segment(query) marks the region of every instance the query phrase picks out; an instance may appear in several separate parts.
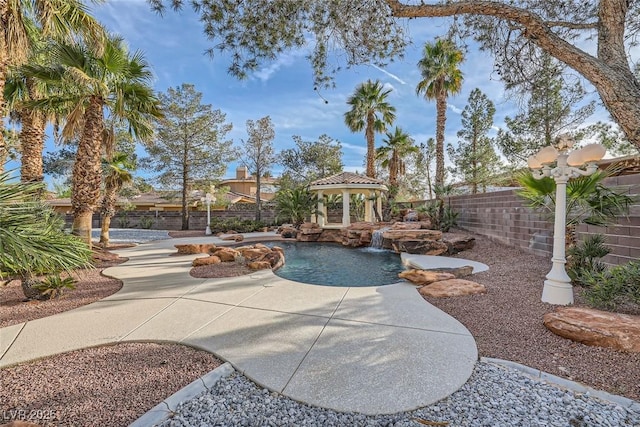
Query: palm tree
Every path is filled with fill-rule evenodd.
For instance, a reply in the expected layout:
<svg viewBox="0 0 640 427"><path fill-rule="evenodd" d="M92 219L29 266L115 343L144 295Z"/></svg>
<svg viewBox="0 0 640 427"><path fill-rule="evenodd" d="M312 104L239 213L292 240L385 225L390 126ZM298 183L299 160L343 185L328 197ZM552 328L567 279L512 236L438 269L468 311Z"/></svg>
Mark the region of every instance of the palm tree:
<svg viewBox="0 0 640 427"><path fill-rule="evenodd" d="M390 125L395 119L395 108L388 103L386 99L392 89L384 90L382 84L378 81L373 82L370 80L357 86L354 94L348 98L347 103L351 106L351 110L344 114L345 123L352 132L359 132L365 129L365 136L367 143L367 155L366 176L375 178L375 147L374 132L384 132L387 125Z"/></svg>
<svg viewBox="0 0 640 427"><path fill-rule="evenodd" d="M0 173L0 278L15 277L21 279L23 292L27 298L38 298L41 292L34 287L38 283L36 275L56 273L61 271L88 266L91 255L89 247L79 239L63 232L63 221L50 208L43 204L37 197L41 191L42 183L11 183L9 173Z"/></svg>
<svg viewBox="0 0 640 427"><path fill-rule="evenodd" d="M376 151L376 155L377 159L382 160L382 166L389 169L389 183L392 188L397 188L397 184L398 176L404 175L405 171L405 163L403 159L408 155L418 152L418 148L414 145L414 140L400 128L396 127L393 133L387 131L386 137L383 141L386 145L379 147Z"/></svg>
<svg viewBox="0 0 640 427"><path fill-rule="evenodd" d="M417 84L416 91L417 96L423 94L426 100L436 100L437 119L436 124L436 162L435 185L443 186L444 182L444 135L446 116L447 99L449 95L460 93L464 76L458 66L464 59L463 54L451 40L439 39L433 44L426 42L423 53L423 58L417 63L423 79Z"/></svg>
<svg viewBox="0 0 640 427"><path fill-rule="evenodd" d="M576 226L581 223L599 226L610 224L616 217L628 214L629 209L637 199L624 193L617 193L614 188L607 187L603 183L604 179L616 173L615 166L602 171L598 171L589 176L582 176L571 180L567 183L566 196L566 247L571 247L576 244L575 232ZM542 208L552 217L555 211L555 198L556 184L554 179L550 177L535 179L530 171L526 171L517 176L517 180L522 188L516 193L526 201L527 206L535 209Z"/></svg>
<svg viewBox="0 0 640 427"><path fill-rule="evenodd" d="M285 218L290 221L297 228L308 218L313 214L324 215L317 210L317 201L309 191L303 187L298 187L291 189L283 189L277 192L274 198L277 214L279 218Z"/></svg>
<svg viewBox="0 0 640 427"><path fill-rule="evenodd" d="M89 15L84 2L77 0L0 0L0 116L5 117L6 113L6 103L4 95L5 80L10 66L18 66L24 63L30 56L32 49L32 40L27 33L30 27L27 21L32 18L35 24L40 30L43 37L65 37L77 32L88 40L92 40L95 48L99 49L104 38L104 30L94 18ZM4 122L0 120L0 171L3 169L7 154L7 146L3 137Z"/></svg>
<svg viewBox="0 0 640 427"><path fill-rule="evenodd" d="M105 180L105 186L103 199L101 207L101 226L100 243L106 248L109 243L109 231L112 217L116 214L116 203L118 193L124 185L133 181L133 176L131 171L136 166L128 157L126 153L115 152L108 155L106 163L107 173Z"/></svg>
<svg viewBox="0 0 640 427"><path fill-rule="evenodd" d="M29 74L50 84L57 84L61 87L74 87L73 91L62 91L57 95L34 102L35 108L48 109L63 109L66 113L62 137L68 140L78 136L79 142L72 174L72 205L74 218L72 232L90 244L92 215L100 196L102 175L101 170L101 157L103 150L104 114L106 108L113 117L126 121L133 136L142 140L150 138L153 132L152 118L161 116L158 101L151 88L151 73L142 53L138 52L130 55L120 38L110 37L105 44L103 52L97 54L83 44L54 43L50 50L57 66L45 67L35 65L24 67Z"/></svg>

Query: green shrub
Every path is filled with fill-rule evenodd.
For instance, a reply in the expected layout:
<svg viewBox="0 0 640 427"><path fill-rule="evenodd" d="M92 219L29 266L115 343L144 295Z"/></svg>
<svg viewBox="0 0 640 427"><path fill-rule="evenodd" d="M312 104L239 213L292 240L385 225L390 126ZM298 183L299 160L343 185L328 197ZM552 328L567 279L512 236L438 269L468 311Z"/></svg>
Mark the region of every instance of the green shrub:
<svg viewBox="0 0 640 427"><path fill-rule="evenodd" d="M149 229L153 226L154 220L152 217L144 216L140 218L139 223L140 227L143 229Z"/></svg>
<svg viewBox="0 0 640 427"><path fill-rule="evenodd" d="M257 231L261 231L266 225L263 221L245 220L237 218L211 218L210 228L213 234L230 231L231 230L241 233L247 233Z"/></svg>
<svg viewBox="0 0 640 427"><path fill-rule="evenodd" d="M46 277L39 285L32 286L39 291L41 295L41 299L51 299L59 297L64 293L65 289L75 289L75 280L71 277L63 278L58 274Z"/></svg>
<svg viewBox="0 0 640 427"><path fill-rule="evenodd" d="M640 262L636 261L616 266L604 271L593 273L586 273L583 277L588 288L585 291L584 295L588 303L594 307L609 310L616 310L620 305L628 303L640 304Z"/></svg>
<svg viewBox="0 0 640 427"><path fill-rule="evenodd" d="M570 248L567 253L567 273L575 284L586 286L584 276L589 273L599 273L604 271L606 266L600 259L607 255L611 250L604 244L605 240L604 236L600 234L594 234L588 236L584 241Z"/></svg>

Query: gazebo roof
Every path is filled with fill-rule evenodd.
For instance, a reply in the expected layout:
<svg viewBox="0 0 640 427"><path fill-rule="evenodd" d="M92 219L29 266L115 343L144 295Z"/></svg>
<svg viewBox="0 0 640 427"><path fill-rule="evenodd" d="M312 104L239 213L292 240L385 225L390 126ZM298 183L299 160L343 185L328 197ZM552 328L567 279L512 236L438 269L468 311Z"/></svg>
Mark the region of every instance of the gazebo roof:
<svg viewBox="0 0 640 427"><path fill-rule="evenodd" d="M335 188L367 188L378 189L386 191L387 189L383 182L379 180L349 172L344 172L311 182L310 189Z"/></svg>

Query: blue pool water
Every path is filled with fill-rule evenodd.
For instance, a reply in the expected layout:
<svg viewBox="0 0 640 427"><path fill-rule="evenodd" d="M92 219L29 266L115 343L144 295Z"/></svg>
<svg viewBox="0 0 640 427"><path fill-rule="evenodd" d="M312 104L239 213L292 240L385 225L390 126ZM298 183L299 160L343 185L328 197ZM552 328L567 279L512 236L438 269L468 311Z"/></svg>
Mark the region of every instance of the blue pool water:
<svg viewBox="0 0 640 427"><path fill-rule="evenodd" d="M362 287L386 285L399 282L398 273L404 270L401 261L400 255L389 251L367 248L348 248L338 244L322 243L308 243L274 242L271 246L278 246L284 249L285 257L285 265L276 271L276 275L294 281L317 285Z"/></svg>

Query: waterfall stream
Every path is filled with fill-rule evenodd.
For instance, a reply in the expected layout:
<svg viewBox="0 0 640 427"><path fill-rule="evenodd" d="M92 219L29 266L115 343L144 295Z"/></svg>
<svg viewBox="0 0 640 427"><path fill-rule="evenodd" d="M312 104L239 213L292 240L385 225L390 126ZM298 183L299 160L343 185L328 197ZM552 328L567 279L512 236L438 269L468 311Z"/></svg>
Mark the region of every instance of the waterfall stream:
<svg viewBox="0 0 640 427"><path fill-rule="evenodd" d="M383 233L391 228L389 227L383 227L381 228L373 231L370 246L372 248L378 249L382 249L383 241Z"/></svg>

